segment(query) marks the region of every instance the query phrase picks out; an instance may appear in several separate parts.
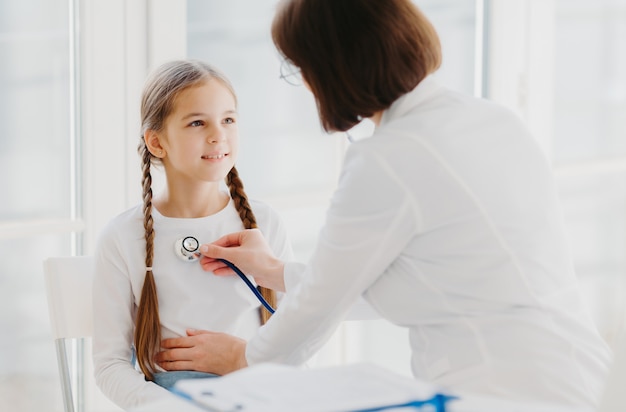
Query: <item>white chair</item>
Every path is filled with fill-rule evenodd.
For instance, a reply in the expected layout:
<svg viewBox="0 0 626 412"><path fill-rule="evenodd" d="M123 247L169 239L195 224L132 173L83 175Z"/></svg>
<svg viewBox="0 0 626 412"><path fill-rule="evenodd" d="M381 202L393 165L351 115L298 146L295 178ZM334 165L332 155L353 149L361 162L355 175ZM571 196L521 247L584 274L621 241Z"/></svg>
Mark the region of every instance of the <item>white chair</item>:
<svg viewBox="0 0 626 412"><path fill-rule="evenodd" d="M81 256L77 257L54 257L44 260L44 273L48 304L53 337L55 339L56 351L65 412L83 411L83 391L82 384L85 368L81 353L75 366L78 376L76 388L72 389L72 376L67 352L66 341L70 339L79 339L80 344L87 338L91 338L93 329L92 286L94 267L94 258L89 256ZM76 404L73 402L76 395Z"/></svg>

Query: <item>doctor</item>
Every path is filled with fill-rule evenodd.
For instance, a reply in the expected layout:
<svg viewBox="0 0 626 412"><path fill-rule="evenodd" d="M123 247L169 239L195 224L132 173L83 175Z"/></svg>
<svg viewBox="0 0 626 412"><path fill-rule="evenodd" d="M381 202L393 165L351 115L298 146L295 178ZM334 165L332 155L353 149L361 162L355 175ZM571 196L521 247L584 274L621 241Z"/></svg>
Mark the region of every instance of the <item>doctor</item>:
<svg viewBox="0 0 626 412"><path fill-rule="evenodd" d="M316 100L321 122L326 131L346 131L367 117L378 125L373 136L350 145L313 257L305 264L278 261L271 253L260 232L253 230L231 234L204 248L203 268L220 276L233 273L215 258L229 259L263 286L288 292L271 320L248 342L224 334L190 330L188 337L165 340L157 361L167 370L192 369L223 374L260 362L303 363L324 344L356 300L362 295L384 318L409 329L414 377L445 385L456 392L501 397L522 402L541 402L584 410L593 408L599 398L610 355L584 305L569 255L550 164L520 119L504 107L445 89L432 75L440 65L440 43L432 25L410 0L288 0L281 2L272 26L273 42L289 62L297 67Z"/></svg>

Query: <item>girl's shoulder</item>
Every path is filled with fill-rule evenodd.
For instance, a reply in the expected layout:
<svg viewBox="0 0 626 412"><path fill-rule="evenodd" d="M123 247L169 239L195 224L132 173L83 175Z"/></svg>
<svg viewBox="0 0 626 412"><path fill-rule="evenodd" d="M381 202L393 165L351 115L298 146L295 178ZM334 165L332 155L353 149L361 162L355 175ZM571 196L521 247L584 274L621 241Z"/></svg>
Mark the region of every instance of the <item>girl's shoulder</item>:
<svg viewBox="0 0 626 412"><path fill-rule="evenodd" d="M108 222L107 226L116 227L123 227L133 222L139 221L143 221L143 204L138 204L120 213L114 217Z"/></svg>
<svg viewBox="0 0 626 412"><path fill-rule="evenodd" d="M249 199L250 204L256 218L258 227L266 238L276 256L284 260L293 260L293 252L287 231L287 227L283 219L277 210L268 203L264 201Z"/></svg>
<svg viewBox="0 0 626 412"><path fill-rule="evenodd" d="M249 202L252 209L255 214L260 213L275 213L275 212L272 206L267 202L262 200L249 198Z"/></svg>
<svg viewBox="0 0 626 412"><path fill-rule="evenodd" d="M269 228L283 225L283 219L279 213L269 202L257 199L249 199L249 203L256 218L259 228Z"/></svg>
<svg viewBox="0 0 626 412"><path fill-rule="evenodd" d="M102 229L99 236L102 239L124 237L128 235L134 235L136 232L143 233L143 208L141 204L139 204L120 213L111 219Z"/></svg>
<svg viewBox="0 0 626 412"><path fill-rule="evenodd" d="M258 223L262 221L269 221L280 220L280 216L276 209L266 201L255 199L249 199L250 205L257 219Z"/></svg>

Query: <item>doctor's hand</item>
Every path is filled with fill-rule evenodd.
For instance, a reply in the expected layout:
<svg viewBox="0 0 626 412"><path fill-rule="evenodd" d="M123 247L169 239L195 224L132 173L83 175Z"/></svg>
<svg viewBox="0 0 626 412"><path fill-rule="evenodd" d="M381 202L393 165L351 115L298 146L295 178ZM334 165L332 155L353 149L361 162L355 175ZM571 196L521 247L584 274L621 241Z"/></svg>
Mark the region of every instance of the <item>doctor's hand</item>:
<svg viewBox="0 0 626 412"><path fill-rule="evenodd" d="M191 370L223 375L248 366L245 357L246 342L239 338L223 333L189 329L186 337L165 339L161 342L163 350L156 355L155 359L159 366L168 371Z"/></svg>
<svg viewBox="0 0 626 412"><path fill-rule="evenodd" d="M258 285L281 292L285 292L284 275L284 262L274 256L262 233L257 229L250 229L226 235L212 243L201 245L200 250L203 256L199 261L204 270L211 271L219 276L235 274L225 263L216 259L224 259L231 262L247 275L252 276Z"/></svg>

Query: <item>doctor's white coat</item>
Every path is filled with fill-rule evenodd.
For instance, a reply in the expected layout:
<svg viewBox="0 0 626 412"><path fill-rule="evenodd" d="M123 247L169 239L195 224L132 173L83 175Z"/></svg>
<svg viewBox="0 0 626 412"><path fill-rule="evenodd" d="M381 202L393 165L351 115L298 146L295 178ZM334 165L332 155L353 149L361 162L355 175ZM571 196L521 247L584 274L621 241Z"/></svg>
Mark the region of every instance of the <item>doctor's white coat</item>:
<svg viewBox="0 0 626 412"><path fill-rule="evenodd" d="M413 375L441 384L457 392L591 408L599 398L611 355L591 320L580 293L565 238L560 207L549 163L521 121L510 111L495 104L446 90L430 76L386 110L374 135L351 145L315 251L307 265L288 263L285 270L287 294L275 316L249 342L246 354L249 364L267 361L299 364L320 348L360 295L387 320L409 328Z"/></svg>

